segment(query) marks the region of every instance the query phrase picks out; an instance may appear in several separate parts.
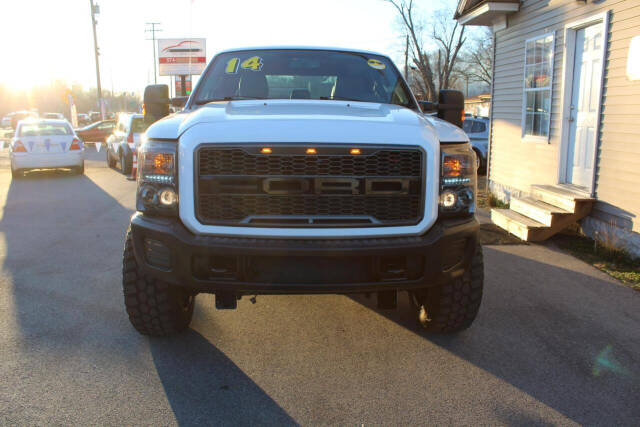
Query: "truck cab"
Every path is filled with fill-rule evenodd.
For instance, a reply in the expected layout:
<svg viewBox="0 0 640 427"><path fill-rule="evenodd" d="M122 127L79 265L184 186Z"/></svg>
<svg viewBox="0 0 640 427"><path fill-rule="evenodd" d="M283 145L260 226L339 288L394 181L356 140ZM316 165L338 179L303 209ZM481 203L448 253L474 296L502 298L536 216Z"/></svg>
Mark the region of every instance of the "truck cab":
<svg viewBox="0 0 640 427"><path fill-rule="evenodd" d="M147 129L140 146L136 208L125 240L123 280L126 307L132 324L142 334L169 335L188 327L197 294L214 294L217 309L234 309L242 296L264 294L375 293L380 309L395 309L398 291L408 291L416 317L430 331L450 333L470 327L479 309L484 272L475 211L476 176L475 155L461 126L463 99L459 92L443 91L434 105L436 116L426 116L400 73L389 57L372 52L325 48L276 47L232 50L219 53L211 61L181 112L167 116L170 102L166 85L152 85L145 90L145 121L156 122Z"/></svg>

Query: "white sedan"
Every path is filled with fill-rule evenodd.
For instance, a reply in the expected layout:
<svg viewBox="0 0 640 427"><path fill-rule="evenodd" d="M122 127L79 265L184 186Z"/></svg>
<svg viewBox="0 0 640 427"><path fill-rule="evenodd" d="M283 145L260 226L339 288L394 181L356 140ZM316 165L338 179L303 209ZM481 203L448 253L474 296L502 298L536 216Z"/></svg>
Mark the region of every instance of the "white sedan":
<svg viewBox="0 0 640 427"><path fill-rule="evenodd" d="M37 119L19 121L16 130L15 135L10 144L10 157L12 176L16 178L22 176L25 171L35 169L69 168L79 174L84 174L84 150L82 141L77 137L69 122L65 120Z"/></svg>

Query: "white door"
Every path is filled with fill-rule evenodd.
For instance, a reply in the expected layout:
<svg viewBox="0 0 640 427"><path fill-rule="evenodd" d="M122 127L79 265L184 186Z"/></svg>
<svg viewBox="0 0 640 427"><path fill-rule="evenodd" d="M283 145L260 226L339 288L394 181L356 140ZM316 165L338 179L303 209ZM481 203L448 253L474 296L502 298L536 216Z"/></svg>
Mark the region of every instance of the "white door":
<svg viewBox="0 0 640 427"><path fill-rule="evenodd" d="M572 93L571 97L569 138L566 182L590 189L594 173L594 163L597 138L598 109L600 98L602 80L603 40L603 24L600 23L576 30Z"/></svg>

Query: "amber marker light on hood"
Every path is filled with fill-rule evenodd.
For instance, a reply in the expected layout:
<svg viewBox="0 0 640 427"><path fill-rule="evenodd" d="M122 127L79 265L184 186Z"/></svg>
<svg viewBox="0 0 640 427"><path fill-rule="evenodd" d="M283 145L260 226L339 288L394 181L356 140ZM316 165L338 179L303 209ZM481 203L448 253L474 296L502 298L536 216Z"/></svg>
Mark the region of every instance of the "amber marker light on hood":
<svg viewBox="0 0 640 427"><path fill-rule="evenodd" d="M358 148L353 148L350 150L350 154L354 155L358 155L361 154L361 150Z"/></svg>
<svg viewBox="0 0 640 427"><path fill-rule="evenodd" d="M314 155L312 154L317 154L317 152L315 148L307 148L306 153L307 154Z"/></svg>
<svg viewBox="0 0 640 427"><path fill-rule="evenodd" d="M264 147L261 149L261 153L264 154L270 154L272 153L272 149L268 147Z"/></svg>

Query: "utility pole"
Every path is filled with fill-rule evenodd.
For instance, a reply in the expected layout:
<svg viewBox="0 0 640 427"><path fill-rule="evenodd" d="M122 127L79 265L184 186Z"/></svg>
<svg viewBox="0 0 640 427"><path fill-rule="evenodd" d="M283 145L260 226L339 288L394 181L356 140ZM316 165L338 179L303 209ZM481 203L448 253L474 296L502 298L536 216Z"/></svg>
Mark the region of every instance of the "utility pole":
<svg viewBox="0 0 640 427"><path fill-rule="evenodd" d="M94 6L94 0L90 0L90 8L92 23L94 42L94 48L96 69L97 87L97 94L99 107L102 121L104 118L104 106L102 96L101 81L100 77L99 60L99 50L98 46L97 37L96 27L97 23L95 17L96 14L99 14L99 7L96 3Z"/></svg>
<svg viewBox="0 0 640 427"><path fill-rule="evenodd" d="M465 76L466 80L466 98L470 97L469 96L469 76L467 75Z"/></svg>
<svg viewBox="0 0 640 427"><path fill-rule="evenodd" d="M408 70L409 70L408 65L408 59L409 41L409 37L407 34L406 39L405 52L404 61L405 59L404 74L405 79L408 83L409 79Z"/></svg>
<svg viewBox="0 0 640 427"><path fill-rule="evenodd" d="M152 40L153 44L152 46L153 48L153 53L154 75L154 84L157 84L156 69L156 38L154 33L159 32L163 31L160 29L156 29L157 24L159 27L160 23L158 22L147 22L146 25L150 25L152 27L150 28L145 29L145 32L151 32L152 34L152 38L150 39L147 38L146 40Z"/></svg>

